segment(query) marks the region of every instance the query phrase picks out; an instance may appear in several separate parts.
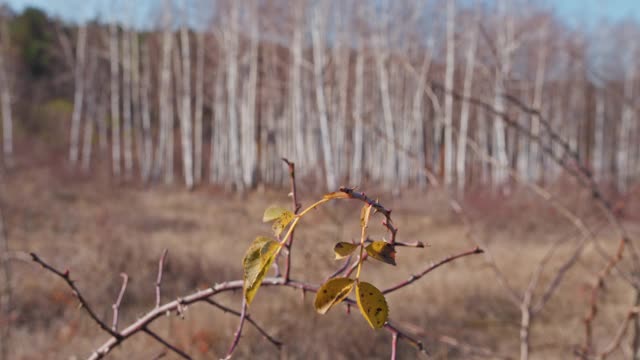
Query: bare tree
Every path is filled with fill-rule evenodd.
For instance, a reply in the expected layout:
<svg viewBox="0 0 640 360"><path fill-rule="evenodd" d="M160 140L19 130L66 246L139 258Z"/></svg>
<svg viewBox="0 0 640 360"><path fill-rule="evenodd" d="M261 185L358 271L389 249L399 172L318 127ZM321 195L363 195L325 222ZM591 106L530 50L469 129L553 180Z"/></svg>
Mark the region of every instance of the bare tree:
<svg viewBox="0 0 640 360"><path fill-rule="evenodd" d="M75 166L79 158L79 150L81 121L85 90L86 86L85 74L87 29L84 25L78 27L74 74L75 84L74 103L71 122L70 141L70 152L69 159L72 165Z"/></svg>
<svg viewBox="0 0 640 360"><path fill-rule="evenodd" d="M2 114L3 152L4 160L5 165L10 166L13 164L13 125L10 90L11 82L8 76L8 72L7 68L9 63L8 57L9 39L8 29L3 17L0 15L0 110Z"/></svg>

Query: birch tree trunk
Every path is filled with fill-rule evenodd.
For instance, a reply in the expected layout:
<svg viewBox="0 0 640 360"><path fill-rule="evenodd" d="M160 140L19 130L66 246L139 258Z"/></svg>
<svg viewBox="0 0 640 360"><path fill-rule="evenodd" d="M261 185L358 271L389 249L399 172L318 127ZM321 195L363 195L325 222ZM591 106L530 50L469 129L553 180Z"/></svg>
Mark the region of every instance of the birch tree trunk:
<svg viewBox="0 0 640 360"><path fill-rule="evenodd" d="M364 73L364 61L363 46L360 44L356 51L355 75L355 79L353 99L353 113L354 125L352 142L353 156L351 164L350 183L355 185L361 183L363 179L362 173L363 171L363 152L364 132L363 115L362 111L363 103Z"/></svg>
<svg viewBox="0 0 640 360"><path fill-rule="evenodd" d="M166 27L162 39L162 52L160 62L160 75L159 84L160 86L158 94L159 134L158 143L156 148L155 165L155 172L158 177L162 171L165 175L164 180L169 183L169 158L167 154L172 152L172 141L173 121L171 90L171 65L172 43L173 37L169 28Z"/></svg>
<svg viewBox="0 0 640 360"><path fill-rule="evenodd" d="M447 0L446 45L446 61L445 84L446 91L445 96L444 121L444 170L443 168L445 186L451 184L453 179L453 141L452 137L453 125L453 98L452 93L454 84L455 58L455 46L454 42L455 30L455 15L456 9L455 4L455 0Z"/></svg>
<svg viewBox="0 0 640 360"><path fill-rule="evenodd" d="M633 139L631 135L633 131L633 124L635 120L635 115L634 110L628 101L623 101L623 105L621 119L618 128L617 150L616 155L617 181L617 187L619 191L626 192L629 179L633 169L629 168L632 161L629 156L634 146ZM636 65L634 61L637 47L637 43L632 41L629 51L629 62L625 64L626 67L624 85L624 99L633 99L634 89L634 82L636 74Z"/></svg>
<svg viewBox="0 0 640 360"><path fill-rule="evenodd" d="M255 114L257 91L258 67L258 56L259 34L257 15L257 9L252 9L255 19L251 21L250 30L250 47L248 56L249 66L248 81L244 82L245 86L243 107L241 122L242 120L242 132L241 136L243 159L242 157L244 187L251 188L254 184L257 165L256 162L256 123Z"/></svg>
<svg viewBox="0 0 640 360"><path fill-rule="evenodd" d="M457 180L457 186L459 193L464 190L466 183L466 153L470 105L470 101L462 101L461 108L460 123L460 127L458 135L458 143L456 164ZM466 63L463 88L463 96L468 99L471 95L475 67L475 59L478 29L475 22L480 19L474 19L473 25L468 31L468 39L466 57Z"/></svg>
<svg viewBox="0 0 640 360"><path fill-rule="evenodd" d="M548 27L546 21L541 25L540 32L540 39L536 69L533 102L533 108L542 111L542 98L544 83L548 48L547 41L547 37ZM532 180L537 182L540 178L540 172L541 164L539 146L538 142L534 141L530 141L530 154L528 177ZM540 136L540 119L538 115L533 115L531 119L531 131L533 136Z"/></svg>
<svg viewBox="0 0 640 360"><path fill-rule="evenodd" d="M179 110L182 114L180 118L183 171L184 180L187 188L192 189L194 185L193 172L193 148L192 139L193 135L191 105L191 63L189 39L189 32L187 27L183 26L180 31L181 41L182 78L181 106Z"/></svg>
<svg viewBox="0 0 640 360"><path fill-rule="evenodd" d="M80 26L78 29L76 51L76 58L74 72L75 91L74 94L74 103L71 122L70 137L70 150L69 159L72 166L76 166L79 159L81 119L84 99L84 92L86 85L85 73L86 51L86 45L87 31L86 26Z"/></svg>
<svg viewBox="0 0 640 360"><path fill-rule="evenodd" d="M395 129L390 97L388 75L386 65L387 54L381 43L381 35L377 34L377 47L375 55L381 100L382 104L383 115L385 136L390 141L386 141L386 150L384 156L384 165L383 182L387 189L392 189L396 172L397 164L396 147L394 143L395 138Z"/></svg>
<svg viewBox="0 0 640 360"><path fill-rule="evenodd" d="M239 47L239 35L238 30L239 14L238 4L234 1L230 10L228 22L223 31L224 49L226 53L227 77L226 81L227 89L227 116L228 120L229 164L228 164L231 176L231 183L243 191L242 170L242 166L240 154L240 140L237 103L238 91L237 92L238 71L237 67Z"/></svg>
<svg viewBox="0 0 640 360"><path fill-rule="evenodd" d="M315 91L321 136L326 186L331 190L337 187L332 150L326 104L323 80L323 68L325 63L324 56L324 39L320 36L325 27L323 20L324 16L318 7L325 4L320 4L314 9L312 21L312 27L311 31L313 47L313 68L315 84Z"/></svg>
<svg viewBox="0 0 640 360"><path fill-rule="evenodd" d="M150 179L153 161L153 140L151 128L151 110L149 100L149 94L151 83L151 66L148 42L145 42L142 49L142 74L140 94L142 131L143 144L143 152L144 158L142 162L142 179L146 184Z"/></svg>
<svg viewBox="0 0 640 360"><path fill-rule="evenodd" d="M9 59L8 61L9 39L8 29L4 20L0 20L0 93L0 111L2 114L2 130L3 154L5 167L11 167L13 163L13 125L10 90L11 82L8 75L8 69Z"/></svg>
<svg viewBox="0 0 640 360"><path fill-rule="evenodd" d="M83 171L88 172L90 168L91 154L92 153L93 141L94 126L99 115L97 107L98 97L100 93L99 87L96 83L97 75L97 54L93 54L90 51L90 55L88 70L82 84L84 90L88 95L86 110L86 118L84 126L82 158L82 167Z"/></svg>
<svg viewBox="0 0 640 360"><path fill-rule="evenodd" d="M110 68L111 114L112 146L112 167L113 173L116 177L120 177L121 169L120 128L120 111L119 106L120 102L119 95L119 72L118 39L118 29L115 23L111 23L109 29L110 27Z"/></svg>
<svg viewBox="0 0 640 360"><path fill-rule="evenodd" d="M196 57L195 88L194 130L194 182L197 184L201 182L202 176L202 170L203 166L202 162L203 132L203 109L204 97L203 93L204 89L204 56L205 52L204 45L204 32L198 31L196 34Z"/></svg>
<svg viewBox="0 0 640 360"><path fill-rule="evenodd" d="M127 179L131 179L133 174L133 132L131 110L131 45L127 30L123 29L121 33L121 40L122 52L121 56L122 68L122 104L123 130L122 134L123 138L123 149L125 176Z"/></svg>
<svg viewBox="0 0 640 360"><path fill-rule="evenodd" d="M497 25L497 47L500 64L496 72L494 87L494 107L498 113L504 113L506 110L504 102L505 85L504 83L510 71L510 51L506 47L511 46L507 34L508 30ZM500 116L496 114L493 120L493 142L494 156L498 162L497 166L493 167L493 180L494 185L498 186L503 184L507 178L506 168L508 165L508 160L506 144L506 137L505 126ZM498 5L498 17L501 23L508 22L510 18L506 13L506 7L505 0L499 0ZM508 28L509 24L504 26Z"/></svg>
<svg viewBox="0 0 640 360"><path fill-rule="evenodd" d="M605 174L604 157L604 146L605 124L605 102L604 95L601 90L595 89L595 120L594 133L593 156L593 168L596 179L603 180Z"/></svg>

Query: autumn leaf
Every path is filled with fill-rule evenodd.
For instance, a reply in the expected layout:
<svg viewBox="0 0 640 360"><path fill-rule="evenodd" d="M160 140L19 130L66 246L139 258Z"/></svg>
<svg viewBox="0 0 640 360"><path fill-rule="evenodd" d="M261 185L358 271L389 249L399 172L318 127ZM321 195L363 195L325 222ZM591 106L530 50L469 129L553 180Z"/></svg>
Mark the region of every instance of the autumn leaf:
<svg viewBox="0 0 640 360"><path fill-rule="evenodd" d="M356 296L358 308L371 327L375 329L381 328L386 322L388 318L389 310L384 296L376 287L369 283L365 282L359 282L356 287Z"/></svg>
<svg viewBox="0 0 640 360"><path fill-rule="evenodd" d="M395 248L392 244L384 241L379 240L377 241L373 241L372 243L365 247L367 254L371 257L375 259L392 265L396 265L395 257L396 253Z"/></svg>
<svg viewBox="0 0 640 360"><path fill-rule="evenodd" d="M347 257L357 249L358 245L346 242L338 242L334 247L335 259L338 260Z"/></svg>
<svg viewBox="0 0 640 360"><path fill-rule="evenodd" d="M272 228L276 236L279 236L282 232L291 222L295 218L295 214L292 212L283 208L275 206L271 206L265 210L263 217L263 222L267 222L274 221Z"/></svg>
<svg viewBox="0 0 640 360"><path fill-rule="evenodd" d="M243 290L247 305L250 305L265 276L281 247L279 243L271 239L264 237L257 237L249 248L243 260L244 279Z"/></svg>
<svg viewBox="0 0 640 360"><path fill-rule="evenodd" d="M329 280L320 287L316 294L314 305L317 312L324 315L332 306L341 302L346 298L353 289L354 281L353 279L345 278L335 278Z"/></svg>

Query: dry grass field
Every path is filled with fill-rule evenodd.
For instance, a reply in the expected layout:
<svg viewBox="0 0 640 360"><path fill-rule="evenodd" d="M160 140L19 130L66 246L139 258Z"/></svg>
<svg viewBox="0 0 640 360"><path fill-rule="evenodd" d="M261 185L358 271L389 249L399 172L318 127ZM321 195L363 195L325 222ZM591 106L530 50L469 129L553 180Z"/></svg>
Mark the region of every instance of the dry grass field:
<svg viewBox="0 0 640 360"><path fill-rule="evenodd" d="M134 320L154 306L154 283L158 258L165 247L169 252L163 283L163 302L218 282L241 278L241 260L245 250L255 236L270 233L270 225L261 223L262 211L271 204L290 205L286 190L269 189L237 196L206 187L192 192L159 186L149 189L84 179L52 166L20 168L4 178L3 203L11 249L37 253L49 263L70 273L99 314L110 323L111 308L120 287L120 272L126 272L131 278L122 305L121 326ZM440 341L443 335L511 357L518 357L520 310L511 303L482 255L474 255L444 266L406 289L388 296L391 316L403 329L423 339L434 359L463 359L471 356ZM344 359L389 358L390 336L386 331L372 331L358 314L347 314L342 306L324 316L317 315L312 307L313 295L286 288L263 288L251 308L252 317L286 345L280 352L248 326L235 356L244 359ZM14 298L11 359L82 359L108 338L80 309L64 282L30 262L12 261ZM511 197L470 196L465 205L471 220L473 237L485 243L514 288L523 292L535 266L555 240L566 237L566 245L560 247L542 278L543 286L575 245L577 230L537 198L521 189ZM442 257L474 246L460 220L449 210L445 195L435 192L423 194L406 193L396 197L367 191L393 210L400 241L422 241L430 245L423 249L399 248L396 268L377 262L367 262L364 277L382 288L404 279ZM583 340L583 317L588 308L589 286L604 262L589 245L583 256L567 275L560 288L532 325L532 359L568 359ZM349 241L359 237L359 203L346 201L330 204L306 217L296 233L293 278L319 283L339 265L333 260L332 247L336 241ZM238 319L205 304L189 306L183 319L172 314L154 323L152 328L197 358L218 358L227 351ZM632 292L613 276L603 292L595 329L595 344L607 344L632 301ZM140 334L113 352L111 359L150 359L164 352L158 344ZM597 230L602 219L581 194L563 193L565 203ZM302 182L299 192L307 205L322 193ZM610 228L599 229L598 238L611 250L616 242ZM239 310L241 293L220 295L221 302ZM400 343L400 358L414 358L419 355L407 343ZM638 222L630 216L629 227L638 237ZM373 232L385 233L377 220ZM622 358L623 350L612 355Z"/></svg>

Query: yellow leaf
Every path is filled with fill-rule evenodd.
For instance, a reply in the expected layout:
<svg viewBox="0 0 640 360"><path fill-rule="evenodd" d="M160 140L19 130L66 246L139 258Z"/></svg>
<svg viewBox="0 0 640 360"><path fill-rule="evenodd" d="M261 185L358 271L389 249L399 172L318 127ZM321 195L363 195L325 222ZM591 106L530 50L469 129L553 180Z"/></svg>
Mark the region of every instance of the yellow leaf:
<svg viewBox="0 0 640 360"><path fill-rule="evenodd" d="M396 253L394 246L384 241L378 240L380 241L375 241L368 245L365 249L369 256L375 259L392 265L396 265L395 257Z"/></svg>
<svg viewBox="0 0 640 360"><path fill-rule="evenodd" d="M359 282L356 287L356 293L357 303L360 311L372 328L377 329L382 327L387 320L389 312L388 306L383 294L374 286L372 284L365 282Z"/></svg>
<svg viewBox="0 0 640 360"><path fill-rule="evenodd" d="M278 237L287 226L295 217L295 216L291 211L285 210L274 222L272 226L272 230L273 230L275 235Z"/></svg>
<svg viewBox="0 0 640 360"><path fill-rule="evenodd" d="M350 255L353 251L357 249L358 245L346 242L338 242L334 247L335 256L336 260L338 260L346 257Z"/></svg>
<svg viewBox="0 0 640 360"><path fill-rule="evenodd" d="M243 291L248 306L251 303L265 276L281 247L279 243L268 238L264 237L257 237L248 250L243 261L244 277Z"/></svg>
<svg viewBox="0 0 640 360"><path fill-rule="evenodd" d="M328 281L322 285L316 294L314 305L317 312L324 315L332 306L341 302L349 295L353 288L354 280L347 278L335 278Z"/></svg>
<svg viewBox="0 0 640 360"><path fill-rule="evenodd" d="M265 211L263 217L263 222L269 222L277 219L281 217L284 213L289 212L288 210L280 207L274 206L269 206Z"/></svg>
<svg viewBox="0 0 640 360"><path fill-rule="evenodd" d="M336 191L338 192L333 192L325 194L322 198L330 200L335 199L349 199L350 197L347 193L340 191Z"/></svg>

